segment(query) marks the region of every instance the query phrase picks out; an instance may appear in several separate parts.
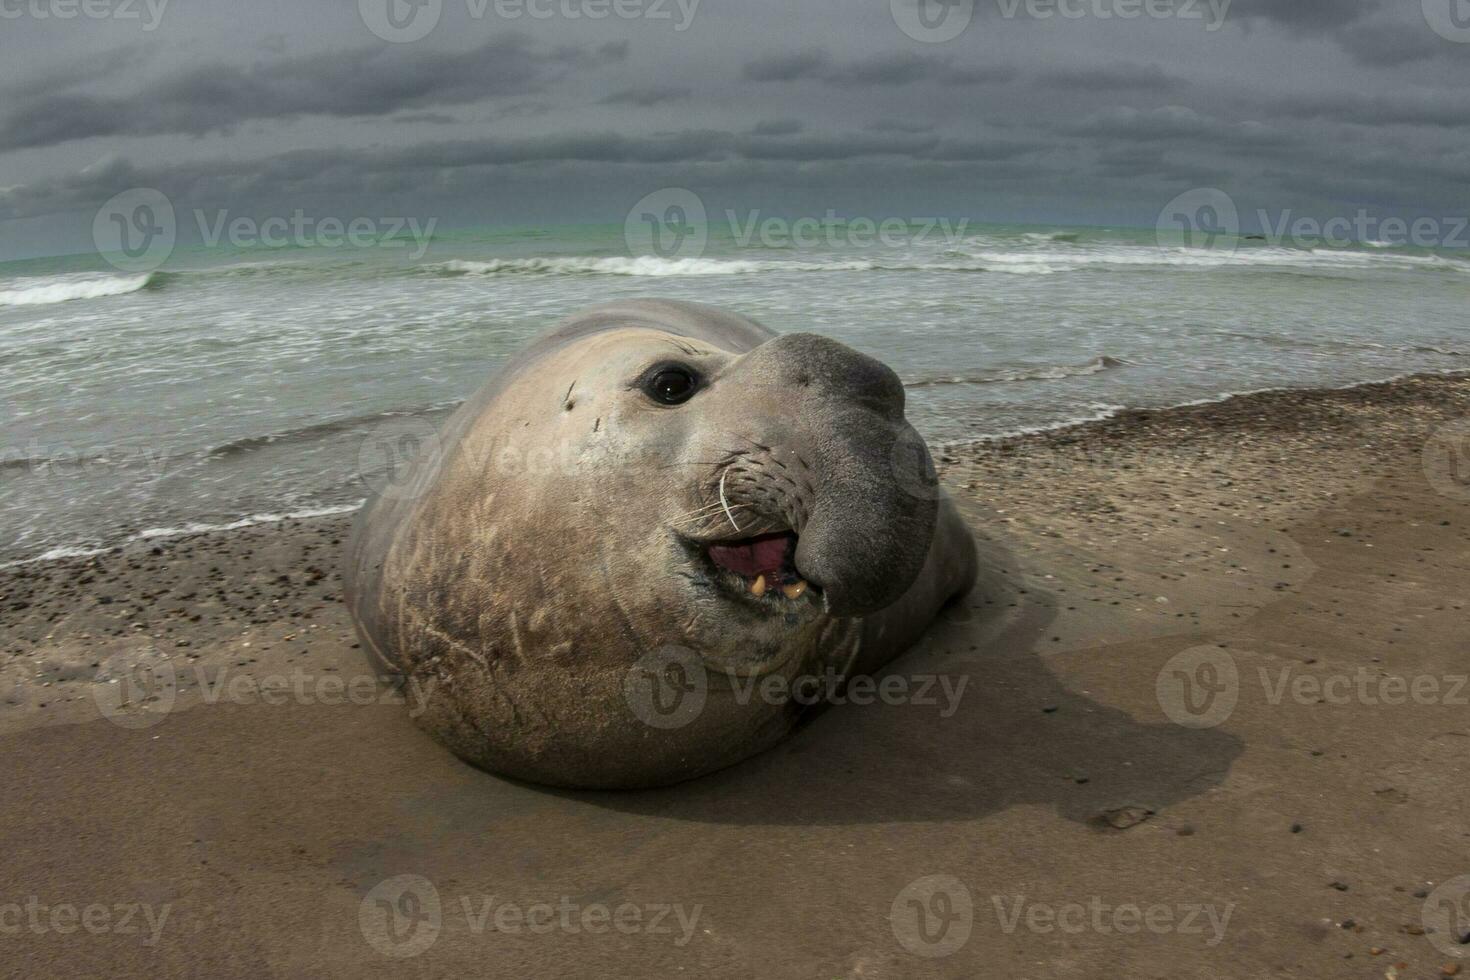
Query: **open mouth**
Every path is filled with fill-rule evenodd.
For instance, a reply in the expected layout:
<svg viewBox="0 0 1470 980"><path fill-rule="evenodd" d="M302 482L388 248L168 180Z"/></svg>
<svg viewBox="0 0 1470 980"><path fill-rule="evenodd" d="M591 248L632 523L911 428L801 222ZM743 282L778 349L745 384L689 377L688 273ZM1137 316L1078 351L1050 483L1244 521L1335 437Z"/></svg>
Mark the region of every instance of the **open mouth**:
<svg viewBox="0 0 1470 980"><path fill-rule="evenodd" d="M805 597L820 595L820 589L803 579L795 568L794 561L798 537L794 532L784 531L746 538L713 542L704 545L704 553L717 572L722 584L756 599L776 603L802 601Z"/></svg>

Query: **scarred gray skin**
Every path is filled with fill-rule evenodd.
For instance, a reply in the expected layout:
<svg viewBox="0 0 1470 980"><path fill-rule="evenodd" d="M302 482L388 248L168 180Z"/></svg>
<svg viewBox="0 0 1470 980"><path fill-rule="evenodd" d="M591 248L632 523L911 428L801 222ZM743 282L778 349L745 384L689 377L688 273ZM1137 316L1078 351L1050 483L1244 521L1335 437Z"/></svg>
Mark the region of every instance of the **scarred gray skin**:
<svg viewBox="0 0 1470 980"><path fill-rule="evenodd" d="M598 306L562 322L512 359L444 425L438 451L423 454L408 477L368 501L350 544L345 571L347 600L366 648L412 683L419 724L467 762L509 776L566 787L628 788L673 784L732 764L776 743L808 709L794 699L736 696L750 678L850 675L876 672L917 639L945 602L970 590L977 566L971 534L935 481L928 451L903 417L904 388L889 367L829 339L805 333L779 335L744 317L690 303L641 299ZM704 544L790 528L797 533L796 570L816 587L794 601L773 589L758 599L703 555ZM707 691L702 711L675 728L647 724L628 679L672 651L685 675L694 670ZM637 384L652 364L686 364L703 378L701 390L678 407L658 404Z"/></svg>

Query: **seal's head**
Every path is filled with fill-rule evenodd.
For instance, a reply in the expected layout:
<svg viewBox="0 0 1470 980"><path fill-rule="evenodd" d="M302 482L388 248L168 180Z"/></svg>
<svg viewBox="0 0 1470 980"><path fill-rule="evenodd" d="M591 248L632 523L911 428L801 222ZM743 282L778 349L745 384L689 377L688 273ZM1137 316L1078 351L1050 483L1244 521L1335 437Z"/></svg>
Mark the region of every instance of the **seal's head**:
<svg viewBox="0 0 1470 980"><path fill-rule="evenodd" d="M383 655L431 691L421 721L460 754L485 767L540 781L569 785L642 785L671 782L726 765L768 745L790 728L801 706L752 693L749 677L843 672L857 652L854 620L895 602L913 583L929 554L938 507L930 458L904 417L904 387L886 365L829 339L805 333L752 337L634 322L583 332L522 361L485 396L472 400L445 430L446 445L433 472L416 475L410 500L394 506L394 531L384 535L380 569L362 566L375 550L360 546L353 600L366 636ZM676 726L649 724L629 672L677 661L686 681L701 686L702 708ZM369 511L360 540L371 541L377 516Z"/></svg>

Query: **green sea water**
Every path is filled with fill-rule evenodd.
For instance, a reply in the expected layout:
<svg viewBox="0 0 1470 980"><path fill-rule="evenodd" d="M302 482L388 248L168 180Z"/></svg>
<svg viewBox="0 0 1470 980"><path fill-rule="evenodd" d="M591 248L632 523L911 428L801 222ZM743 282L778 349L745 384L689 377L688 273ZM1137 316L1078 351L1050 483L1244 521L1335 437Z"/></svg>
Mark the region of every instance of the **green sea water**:
<svg viewBox="0 0 1470 980"><path fill-rule="evenodd" d="M0 562L109 546L136 536L349 508L364 497L376 462L363 448L388 419L438 421L527 339L580 307L629 296L662 296L726 306L781 330L825 333L887 361L909 385L909 418L935 444L1095 417L1122 406L1160 406L1267 387L1340 386L1412 372L1470 368L1470 258L1460 251L1391 246L1307 247L1231 238L1200 247L1161 245L1154 230L977 225L906 229L883 242L840 223L797 242L741 223L715 222L698 248L678 240L663 254L632 255L624 226L454 230L416 241L408 232L366 246L181 246L156 271L128 272L93 254L0 264Z"/></svg>

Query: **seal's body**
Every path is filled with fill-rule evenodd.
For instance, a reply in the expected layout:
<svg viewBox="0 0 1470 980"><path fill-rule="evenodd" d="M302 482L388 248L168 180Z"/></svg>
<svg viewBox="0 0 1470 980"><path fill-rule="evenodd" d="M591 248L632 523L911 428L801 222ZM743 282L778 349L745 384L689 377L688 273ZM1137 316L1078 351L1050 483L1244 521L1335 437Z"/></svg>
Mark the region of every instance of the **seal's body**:
<svg viewBox="0 0 1470 980"><path fill-rule="evenodd" d="M832 340L808 334L778 335L747 319L695 304L644 300L601 305L565 321L515 357L453 416L404 479L383 487L364 509L350 545L345 575L348 602L366 648L414 683L418 723L463 758L483 768L528 780L571 787L636 787L673 783L732 764L773 744L790 730L812 699L789 696L807 679L875 672L915 640L945 602L969 590L975 575L974 543L953 506L937 486L928 452L903 416L904 388L889 368Z"/></svg>

